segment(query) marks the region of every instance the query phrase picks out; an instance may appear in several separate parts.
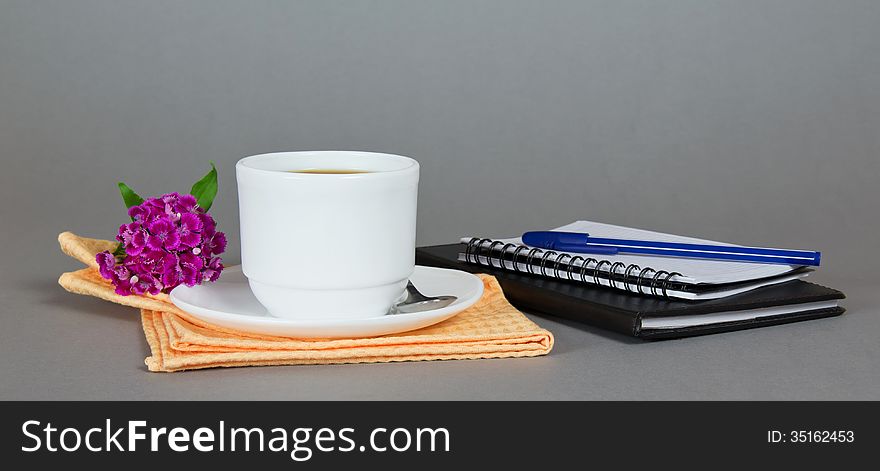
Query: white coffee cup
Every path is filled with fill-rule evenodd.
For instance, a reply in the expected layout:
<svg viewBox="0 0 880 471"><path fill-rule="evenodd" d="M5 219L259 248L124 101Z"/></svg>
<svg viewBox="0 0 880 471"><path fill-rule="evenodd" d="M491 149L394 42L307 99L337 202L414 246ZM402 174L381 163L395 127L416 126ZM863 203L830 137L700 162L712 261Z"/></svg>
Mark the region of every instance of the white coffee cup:
<svg viewBox="0 0 880 471"><path fill-rule="evenodd" d="M352 151L307 151L264 154L242 158L236 165L240 215L241 255L243 271L256 298L274 316L293 319L353 319L384 315L403 294L408 280L414 270L414 260L419 164L413 159L398 155ZM295 171L314 170L359 170L367 173L299 173Z"/></svg>

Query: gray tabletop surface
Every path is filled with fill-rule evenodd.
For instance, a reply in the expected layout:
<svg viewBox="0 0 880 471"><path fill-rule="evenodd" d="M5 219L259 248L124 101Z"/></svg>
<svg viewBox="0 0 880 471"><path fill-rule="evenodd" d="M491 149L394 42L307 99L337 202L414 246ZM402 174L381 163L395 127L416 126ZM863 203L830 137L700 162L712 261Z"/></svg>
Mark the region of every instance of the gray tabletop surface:
<svg viewBox="0 0 880 471"><path fill-rule="evenodd" d="M643 342L587 326L529 315L540 325L553 332L556 344L550 355L533 358L346 365L234 368L171 373L150 373L142 362L149 352L135 309L65 292L55 282L55 273L77 267L75 262L53 252L30 267L26 276L2 279L3 327L0 331L0 370L2 374L1 399L250 399L373 400L482 399L486 400L559 399L740 399L744 400L879 399L880 347L876 334L880 328L880 302L875 295L876 287L869 284L824 282L847 291L846 312L842 317L678 340Z"/></svg>

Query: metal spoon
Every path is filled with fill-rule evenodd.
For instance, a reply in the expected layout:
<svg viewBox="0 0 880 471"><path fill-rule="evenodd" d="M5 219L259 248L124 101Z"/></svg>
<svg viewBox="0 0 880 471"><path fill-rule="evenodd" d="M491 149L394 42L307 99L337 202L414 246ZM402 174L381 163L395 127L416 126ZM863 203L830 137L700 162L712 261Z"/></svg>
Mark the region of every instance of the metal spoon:
<svg viewBox="0 0 880 471"><path fill-rule="evenodd" d="M411 282L408 282L406 289L406 298L391 307L389 314L401 314L421 312L445 307L457 300L457 296L442 296L432 297L426 296L419 292Z"/></svg>

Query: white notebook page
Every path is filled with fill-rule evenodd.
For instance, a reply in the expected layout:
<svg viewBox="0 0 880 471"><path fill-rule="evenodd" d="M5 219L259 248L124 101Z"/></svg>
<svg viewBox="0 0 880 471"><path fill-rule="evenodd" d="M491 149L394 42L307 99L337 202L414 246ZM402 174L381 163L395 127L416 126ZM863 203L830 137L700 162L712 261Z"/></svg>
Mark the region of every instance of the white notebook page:
<svg viewBox="0 0 880 471"><path fill-rule="evenodd" d="M787 265L720 261L711 260L667 257L646 255L622 254L620 255L589 255L595 258L627 264L637 264L643 267L648 266L656 270L682 273L683 275L672 280L688 283L699 283L716 284L751 280L783 274L799 267ZM722 245L736 246L732 244L606 224L588 221L578 221L551 230L556 231L588 233L592 236L609 238ZM522 244L521 238L498 239L504 242Z"/></svg>

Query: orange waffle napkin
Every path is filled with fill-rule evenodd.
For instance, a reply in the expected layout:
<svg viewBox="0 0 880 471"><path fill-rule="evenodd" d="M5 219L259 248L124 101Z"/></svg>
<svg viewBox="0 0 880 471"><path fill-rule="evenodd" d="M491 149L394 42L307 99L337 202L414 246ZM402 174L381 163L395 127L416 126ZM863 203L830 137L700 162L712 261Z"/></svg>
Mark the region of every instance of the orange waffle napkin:
<svg viewBox="0 0 880 471"><path fill-rule="evenodd" d="M488 275L479 275L485 284L484 296L472 307L445 321L422 329L379 337L348 339L298 339L251 334L215 326L202 321L170 304L167 295L149 296L120 296L115 293L109 281L100 277L94 258L96 253L114 246L113 242L83 238L67 232L58 236L63 252L87 264L88 268L62 275L59 282L67 291L94 296L121 304L140 308L143 328L152 353L144 362L151 371L175 371L215 367L383 362L428 360L526 357L548 354L553 345L552 333L536 325L507 302L496 279Z"/></svg>

